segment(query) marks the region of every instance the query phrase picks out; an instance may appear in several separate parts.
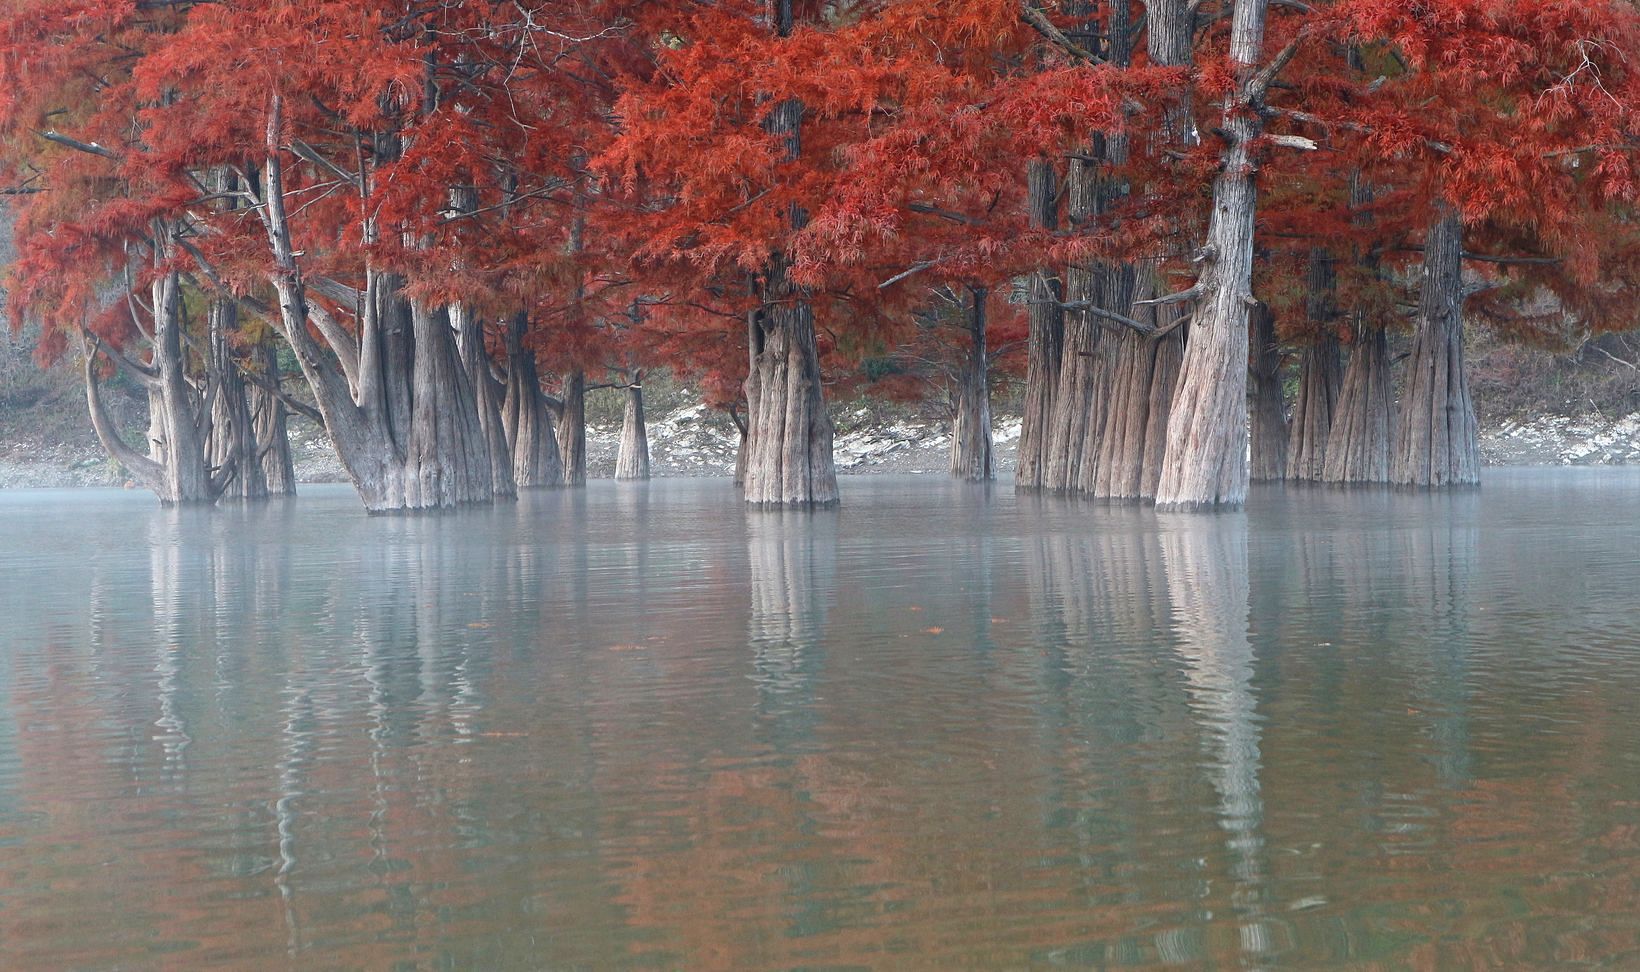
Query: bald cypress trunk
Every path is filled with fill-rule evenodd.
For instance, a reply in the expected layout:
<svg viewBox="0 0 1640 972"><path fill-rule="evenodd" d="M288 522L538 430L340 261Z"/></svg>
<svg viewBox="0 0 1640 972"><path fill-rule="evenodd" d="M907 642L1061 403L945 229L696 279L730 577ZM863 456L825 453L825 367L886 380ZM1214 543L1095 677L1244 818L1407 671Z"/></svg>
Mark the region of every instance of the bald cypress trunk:
<svg viewBox="0 0 1640 972"><path fill-rule="evenodd" d="M968 329L968 347L957 389L950 458L950 469L953 476L973 483L994 479L994 469L991 412L989 394L989 364L986 343L986 302L989 291L983 287L972 287Z"/></svg>
<svg viewBox="0 0 1640 972"><path fill-rule="evenodd" d="M1342 380L1342 367L1337 339L1329 331L1304 347L1301 353L1299 389L1294 408L1287 478L1296 481L1319 481L1323 474L1326 448Z"/></svg>
<svg viewBox="0 0 1640 972"><path fill-rule="evenodd" d="M558 446L563 460L563 484L567 486L584 486L586 482L585 379L583 369L575 368L565 376L561 412L558 418L557 429Z"/></svg>
<svg viewBox="0 0 1640 972"><path fill-rule="evenodd" d="M615 471L615 480L650 480L650 460L642 392L642 372L639 371L625 390L625 403L622 428Z"/></svg>
<svg viewBox="0 0 1640 972"><path fill-rule="evenodd" d="M1427 231L1420 312L1401 402L1400 418L1390 476L1397 485L1436 487L1478 484L1480 464L1477 426L1464 356L1462 309L1462 227L1458 215L1449 205L1438 205Z"/></svg>
<svg viewBox="0 0 1640 972"><path fill-rule="evenodd" d="M1197 283L1197 308L1169 418L1167 446L1156 496L1158 509L1189 510L1238 507L1244 504L1248 480L1246 387L1248 350L1247 313L1253 302L1251 283L1257 192L1252 144L1262 132L1262 116L1255 110L1264 93L1255 87L1268 0L1236 0L1232 16L1230 58L1238 73L1237 91L1227 98L1221 124L1227 140L1220 171L1215 180L1203 271Z"/></svg>
<svg viewBox="0 0 1640 972"><path fill-rule="evenodd" d="M1084 457L1083 446L1089 421L1103 422L1102 408L1104 403L1103 368L1097 350L1103 328L1087 309L1077 308L1066 311L1063 348L1048 427L1043 488L1061 493L1078 487ZM1094 171L1097 163L1076 159L1072 161L1067 183L1067 214L1073 226L1096 212L1097 179ZM1093 303L1097 296L1097 268L1072 266L1066 269L1066 304L1072 305Z"/></svg>
<svg viewBox="0 0 1640 972"><path fill-rule="evenodd" d="M1057 281L1047 270L1038 270L1030 279L1028 314L1028 353L1024 406L1016 463L1016 489L1040 489L1044 481L1047 433L1053 407L1064 338L1064 318L1059 303L1063 296ZM1056 174L1052 161L1038 158L1030 163L1028 173L1028 205L1031 224L1040 229L1054 229L1057 223Z"/></svg>
<svg viewBox="0 0 1640 972"><path fill-rule="evenodd" d="M1358 333L1352 346L1328 441L1322 481L1335 484L1371 484L1389 482L1392 437L1391 406L1393 398L1386 334L1380 327Z"/></svg>
<svg viewBox="0 0 1640 972"><path fill-rule="evenodd" d="M551 414L541 390L539 373L533 350L525 347L525 337L528 326L528 312L518 311L509 318L506 335L507 369L502 411L503 425L512 460L514 482L518 489L530 489L564 485L564 469Z"/></svg>
<svg viewBox="0 0 1640 972"><path fill-rule="evenodd" d="M1252 383L1251 460L1250 480L1255 481L1277 481L1283 478L1286 468L1288 437L1281 374L1280 349L1276 338L1273 313L1262 301L1252 314L1250 374Z"/></svg>
<svg viewBox="0 0 1640 972"><path fill-rule="evenodd" d="M207 380L216 384L211 394L212 413L207 442L211 469L222 471L224 482L222 496L243 500L260 500L268 497L269 490L259 452L257 432L253 419L246 382L232 345L232 338L238 327L238 304L230 298L218 298L211 302L208 312L208 347Z"/></svg>
<svg viewBox="0 0 1640 972"><path fill-rule="evenodd" d="M747 459L743 486L746 503L754 506L795 508L833 505L839 501L833 450L833 427L824 399L812 308L806 292L789 280L789 254L775 252L768 261L760 311L752 321L751 373L747 379L748 417ZM798 158L802 152L801 125L805 106L791 98L775 107L766 122L769 132L784 140L789 158ZM792 0L774 0L774 29L783 37L793 30ZM789 214L789 226L796 231L806 224L808 215L795 207Z"/></svg>
<svg viewBox="0 0 1640 972"><path fill-rule="evenodd" d="M273 496L293 495L296 491L296 478L288 431L289 412L284 403L269 389L281 387L282 377L276 349L270 336L258 342L252 350L250 365L257 373L262 383L252 383L248 391L257 449L268 493Z"/></svg>

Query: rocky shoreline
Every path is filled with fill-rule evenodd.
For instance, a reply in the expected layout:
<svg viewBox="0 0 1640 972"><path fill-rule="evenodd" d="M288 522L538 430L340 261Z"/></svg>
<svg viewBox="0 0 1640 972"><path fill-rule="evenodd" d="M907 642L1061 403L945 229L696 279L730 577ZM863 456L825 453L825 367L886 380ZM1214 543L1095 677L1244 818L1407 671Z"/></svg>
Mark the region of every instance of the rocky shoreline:
<svg viewBox="0 0 1640 972"><path fill-rule="evenodd" d="M1503 421L1482 430L1483 460L1490 466L1595 466L1640 464L1640 412L1616 418L1593 414ZM944 423L908 416L884 419L867 407L839 409L835 445L839 471L846 474L899 473L944 474L948 464L949 432ZM727 417L696 403L652 418L648 426L653 474L659 477L726 476L733 472L738 433ZM127 485L127 479L91 439L72 443L31 441L21 436L0 444L0 489ZM291 431L299 481L310 483L345 481L346 476L320 431L304 422L293 422ZM588 474L595 479L612 476L620 430L617 425L588 425ZM998 470L1010 470L1021 426L1018 416L999 416L994 434Z"/></svg>

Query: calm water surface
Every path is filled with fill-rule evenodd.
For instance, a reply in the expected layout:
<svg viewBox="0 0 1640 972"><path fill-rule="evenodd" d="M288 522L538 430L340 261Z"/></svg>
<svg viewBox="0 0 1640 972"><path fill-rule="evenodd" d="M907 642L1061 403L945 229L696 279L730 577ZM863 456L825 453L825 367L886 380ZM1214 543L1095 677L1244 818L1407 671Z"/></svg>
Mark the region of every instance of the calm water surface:
<svg viewBox="0 0 1640 972"><path fill-rule="evenodd" d="M1640 472L1492 472L1485 491L1455 497L1262 490L1244 515L1177 517L960 487L937 479L849 479L840 513L747 513L726 482L665 482L530 496L514 507L431 518L366 518L345 489L252 511L161 511L144 495L94 491L0 493L0 965L8 969L151 968L473 969L1640 968Z"/></svg>

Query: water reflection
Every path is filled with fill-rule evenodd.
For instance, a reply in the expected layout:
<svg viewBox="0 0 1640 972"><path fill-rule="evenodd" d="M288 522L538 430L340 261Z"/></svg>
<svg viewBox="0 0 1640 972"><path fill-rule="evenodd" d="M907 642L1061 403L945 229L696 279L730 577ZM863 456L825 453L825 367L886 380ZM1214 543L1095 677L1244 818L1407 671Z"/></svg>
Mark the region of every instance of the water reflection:
<svg viewBox="0 0 1640 972"><path fill-rule="evenodd" d="M687 967L691 968L1232 966L1541 967L1640 960L1632 891L1640 877L1640 739L1628 715L1640 678L1633 642L1640 478L1584 490L1531 478L1460 498L1383 493L1258 495L1246 517L1176 517L891 480L857 486L843 510L812 517L742 512L726 486L658 482L526 496L516 507L439 518L364 519L345 495L205 514L83 494L0 500L0 568L31 583L0 585L0 872L0 939L17 967Z"/></svg>

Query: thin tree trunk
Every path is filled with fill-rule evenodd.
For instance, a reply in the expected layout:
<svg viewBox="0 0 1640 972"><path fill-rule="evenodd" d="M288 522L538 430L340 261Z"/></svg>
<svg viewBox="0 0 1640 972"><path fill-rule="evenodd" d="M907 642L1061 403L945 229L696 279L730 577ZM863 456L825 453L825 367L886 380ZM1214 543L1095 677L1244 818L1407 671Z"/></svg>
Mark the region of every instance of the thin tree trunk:
<svg viewBox="0 0 1640 972"><path fill-rule="evenodd" d="M1028 355L1022 423L1016 461L1016 489L1038 489L1043 486L1046 461L1047 430L1050 425L1064 339L1064 318L1059 303L1063 296L1057 281L1045 268L1033 274L1030 280L1028 315ZM1049 159L1035 159L1028 166L1028 207L1031 226L1052 231L1057 225L1056 170Z"/></svg>
<svg viewBox="0 0 1640 972"><path fill-rule="evenodd" d="M1236 0L1232 17L1230 59L1238 74L1237 92L1227 98L1221 126L1228 138L1219 175L1215 179L1204 271L1198 281L1197 309L1169 419L1167 446L1156 497L1159 509L1190 510L1239 507L1244 503L1248 481L1246 392L1248 348L1247 313L1252 302L1251 283L1257 190L1252 144L1262 132L1262 116L1255 109L1263 94L1255 67L1262 49L1267 0Z"/></svg>
<svg viewBox="0 0 1640 972"><path fill-rule="evenodd" d="M1386 335L1380 327L1358 333L1352 346L1328 441L1322 481L1336 484L1374 484L1389 482L1392 436L1392 387Z"/></svg>
<svg viewBox="0 0 1640 972"><path fill-rule="evenodd" d="M994 478L993 448L989 391L989 363L986 342L986 313L987 287L970 287L972 301L969 319L968 351L958 386L952 436L950 469L953 476L972 482L988 481Z"/></svg>
<svg viewBox="0 0 1640 972"><path fill-rule="evenodd" d="M1252 352L1250 373L1252 384L1251 462L1250 479L1254 481L1276 481L1284 478L1287 462L1288 434L1281 374L1280 349L1276 338L1273 312L1262 302L1252 313Z"/></svg>
<svg viewBox="0 0 1640 972"><path fill-rule="evenodd" d="M1432 487L1478 484L1480 464L1477 427L1464 356L1462 308L1462 226L1456 211L1443 203L1437 207L1426 235L1421 307L1401 405L1399 426L1391 472L1392 481L1402 486Z"/></svg>
<svg viewBox="0 0 1640 972"><path fill-rule="evenodd" d="M1299 388L1294 407L1287 478L1294 481L1318 481L1322 479L1326 450L1342 379L1342 368L1337 338L1327 331L1304 347L1301 354Z"/></svg>
<svg viewBox="0 0 1640 972"><path fill-rule="evenodd" d="M562 412L557 423L557 437L564 468L564 486L584 486L586 482L585 374L581 368L575 368L565 376L564 383Z"/></svg>
<svg viewBox="0 0 1640 972"><path fill-rule="evenodd" d="M650 460L642 392L642 372L638 370L626 390L622 429L614 478L620 480L650 480Z"/></svg>

